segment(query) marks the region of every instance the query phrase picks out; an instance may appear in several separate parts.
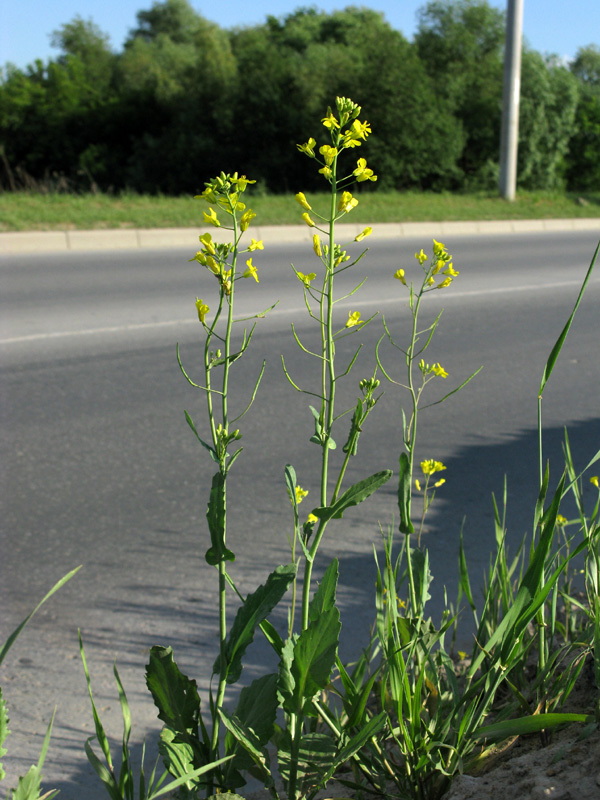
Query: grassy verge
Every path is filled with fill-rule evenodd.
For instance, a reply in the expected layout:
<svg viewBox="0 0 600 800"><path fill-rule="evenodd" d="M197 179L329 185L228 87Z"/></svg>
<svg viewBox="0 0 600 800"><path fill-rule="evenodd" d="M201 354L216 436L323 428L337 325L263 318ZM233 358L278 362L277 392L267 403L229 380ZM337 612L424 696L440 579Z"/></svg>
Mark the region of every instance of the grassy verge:
<svg viewBox="0 0 600 800"><path fill-rule="evenodd" d="M201 222L203 207L191 197L172 197L125 194L117 196L98 194L78 195L20 193L0 193L0 231L177 227L195 227ZM543 192L520 192L515 202L509 203L495 195L486 193L464 194L417 192L373 192L361 193L359 205L353 213L353 221L368 223L419 221L483 220L600 217L600 192L584 195ZM249 199L261 225L299 224L299 208L292 195L270 196L255 194ZM326 195L318 196L315 206L319 211L319 202L326 203Z"/></svg>

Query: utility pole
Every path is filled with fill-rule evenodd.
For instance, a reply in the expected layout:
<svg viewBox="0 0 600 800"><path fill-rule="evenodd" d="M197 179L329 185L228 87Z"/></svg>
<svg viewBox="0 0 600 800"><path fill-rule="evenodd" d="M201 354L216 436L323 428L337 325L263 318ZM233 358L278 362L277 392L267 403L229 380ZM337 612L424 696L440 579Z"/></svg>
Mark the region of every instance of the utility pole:
<svg viewBox="0 0 600 800"><path fill-rule="evenodd" d="M504 73L500 160L500 170L499 187L500 195L505 199L511 201L515 200L516 186L518 135L520 88L522 36L523 0L507 0L506 37L504 63Z"/></svg>

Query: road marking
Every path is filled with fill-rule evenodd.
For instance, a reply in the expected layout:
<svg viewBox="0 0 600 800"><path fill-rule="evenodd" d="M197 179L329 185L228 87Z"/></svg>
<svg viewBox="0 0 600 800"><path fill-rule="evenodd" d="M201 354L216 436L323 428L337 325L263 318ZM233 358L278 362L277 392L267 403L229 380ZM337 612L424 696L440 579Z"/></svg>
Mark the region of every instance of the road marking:
<svg viewBox="0 0 600 800"><path fill-rule="evenodd" d="M43 333L0 339L0 346L63 338L98 335L113 333L121 333L197 323L195 319L183 319L158 322L144 323L88 329ZM581 286L582 280L571 280L551 283L539 283L528 285L499 287L487 289L448 292L443 294L443 299L458 299L477 296L532 291L538 292L552 289ZM375 305L383 306L402 301L402 297L394 298L346 301L341 301L337 304L341 308L358 308ZM296 314L305 310L305 306L298 307L274 309L264 316ZM600 284L600 280L589 282L588 287ZM248 318L250 314L244 314L244 318Z"/></svg>

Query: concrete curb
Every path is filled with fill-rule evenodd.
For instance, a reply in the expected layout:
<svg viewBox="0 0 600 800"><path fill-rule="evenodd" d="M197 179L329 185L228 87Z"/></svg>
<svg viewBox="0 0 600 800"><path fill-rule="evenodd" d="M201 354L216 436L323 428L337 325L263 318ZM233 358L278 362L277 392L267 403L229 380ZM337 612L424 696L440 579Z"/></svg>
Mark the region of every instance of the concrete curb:
<svg viewBox="0 0 600 800"><path fill-rule="evenodd" d="M207 230L211 232L215 241L228 241L231 232L212 227L206 228L139 229L96 230L87 231L15 232L0 233L0 255L81 251L183 248L193 250L198 236ZM499 234L553 231L600 231L600 218L574 218L564 219L433 222L382 223L374 225L374 232L379 238L434 237L438 238L455 235ZM311 241L314 230L304 226L256 226L251 229L252 237L274 243ZM341 224L336 227L341 240L351 239L364 229L364 224Z"/></svg>

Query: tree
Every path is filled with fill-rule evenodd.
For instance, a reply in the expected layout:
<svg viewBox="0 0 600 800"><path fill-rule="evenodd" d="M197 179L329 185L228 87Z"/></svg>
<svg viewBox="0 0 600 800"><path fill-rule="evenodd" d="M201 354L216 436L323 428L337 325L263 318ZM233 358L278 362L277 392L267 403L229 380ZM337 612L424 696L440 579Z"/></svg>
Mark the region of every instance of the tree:
<svg viewBox="0 0 600 800"><path fill-rule="evenodd" d="M579 49L574 60L570 66L570 70L577 80L579 87L579 100L575 116L574 131L570 141L567 159L567 178L569 189L597 191L600 186L600 49L595 44Z"/></svg>
<svg viewBox="0 0 600 800"><path fill-rule="evenodd" d="M505 29L504 13L492 7L484 0L436 0L428 3L419 13L419 23L415 41L419 55L436 88L439 97L450 103L464 131L463 149L458 162L468 185L484 184L490 171L490 163L498 161L501 121L503 66L503 52Z"/></svg>
<svg viewBox="0 0 600 800"><path fill-rule="evenodd" d="M529 189L549 189L564 188L566 166L565 161L574 124L578 96L576 81L566 68L552 59L546 60L538 52L525 50L522 61L518 164L518 182L521 187Z"/></svg>

